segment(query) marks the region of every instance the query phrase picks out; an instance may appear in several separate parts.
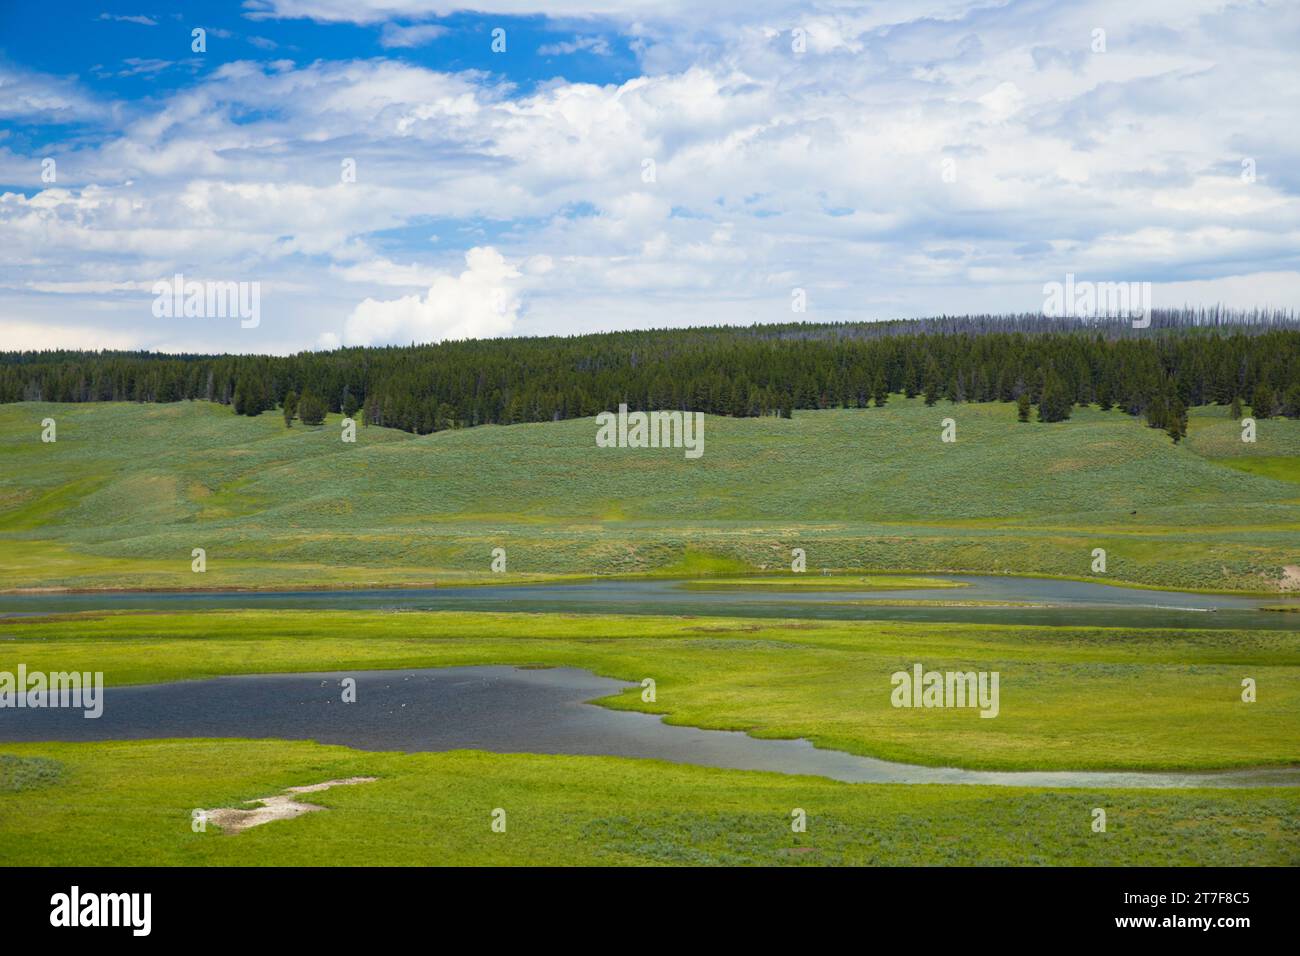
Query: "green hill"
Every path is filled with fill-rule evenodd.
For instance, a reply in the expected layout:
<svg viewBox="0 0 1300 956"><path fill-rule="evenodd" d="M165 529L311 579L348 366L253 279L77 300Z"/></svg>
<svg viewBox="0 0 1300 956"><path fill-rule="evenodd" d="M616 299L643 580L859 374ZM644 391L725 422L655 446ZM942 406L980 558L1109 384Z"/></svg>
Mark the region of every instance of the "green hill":
<svg viewBox="0 0 1300 956"><path fill-rule="evenodd" d="M188 587L398 584L502 579L488 573L492 548L507 548L509 576L788 570L791 547L807 549L809 570L941 570L1089 576L1092 548L1107 548L1110 581L1193 588L1276 590L1300 557L1300 421L1262 420L1255 445L1241 443L1239 427L1218 407L1194 409L1184 445L1120 413L1077 408L1069 423L1020 424L1011 404L925 404L896 397L885 408L797 412L792 419L707 417L704 457L688 461L680 449L597 449L594 419L478 428L420 436L374 426L358 427L356 444L343 444L336 415L320 428L286 427L277 414L246 418L209 403L0 405L0 587ZM191 573L191 549L207 551L207 573ZM56 419L58 442L41 442L41 420ZM941 419L957 421L957 442L940 441Z"/></svg>

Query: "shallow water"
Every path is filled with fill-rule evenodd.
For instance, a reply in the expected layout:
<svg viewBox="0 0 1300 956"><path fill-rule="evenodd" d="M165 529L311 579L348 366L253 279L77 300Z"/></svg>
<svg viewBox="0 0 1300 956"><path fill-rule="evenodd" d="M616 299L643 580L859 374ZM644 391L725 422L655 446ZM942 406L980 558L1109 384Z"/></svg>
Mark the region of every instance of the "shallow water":
<svg viewBox="0 0 1300 956"><path fill-rule="evenodd" d="M606 709L586 702L638 686L571 668L521 669L503 665L454 668L244 676L106 689L103 716L88 720L72 709L0 709L0 741L91 741L201 737L301 739L368 750L413 752L476 749L504 753L604 755L655 759L713 767L817 775L849 782L972 784L1077 788L1130 787L1149 788L1299 786L1300 768L1209 773L1054 772L997 772L913 766L816 748L805 740L763 740L742 733L670 726L658 716ZM341 681L345 676L356 679L356 703L342 703Z"/></svg>
<svg viewBox="0 0 1300 956"><path fill-rule="evenodd" d="M99 610L194 610L231 608L541 611L563 613L655 614L986 623L1020 625L1154 627L1218 629L1230 628L1300 630L1300 614L1260 611L1261 605L1300 605L1300 598L1256 597L1148 590L1042 578L958 575L926 575L968 585L960 588L932 588L880 591L706 591L685 589L675 580L608 580L577 583L407 589L332 590L284 592L111 592L0 595L0 614L36 614ZM889 603L918 600L1032 603L1039 607L976 607L908 606Z"/></svg>

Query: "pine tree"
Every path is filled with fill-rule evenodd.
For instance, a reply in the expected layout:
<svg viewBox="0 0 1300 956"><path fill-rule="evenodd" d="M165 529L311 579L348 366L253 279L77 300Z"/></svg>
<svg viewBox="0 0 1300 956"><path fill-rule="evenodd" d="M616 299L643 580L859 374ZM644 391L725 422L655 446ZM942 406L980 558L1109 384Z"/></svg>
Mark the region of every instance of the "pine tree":
<svg viewBox="0 0 1300 956"><path fill-rule="evenodd" d="M286 427L292 427L292 422L297 413L298 403L298 398L296 392L290 390L285 396L283 403L283 414Z"/></svg>
<svg viewBox="0 0 1300 956"><path fill-rule="evenodd" d="M1293 419L1300 418L1300 383L1292 386L1287 390L1284 397L1282 414Z"/></svg>
<svg viewBox="0 0 1300 956"><path fill-rule="evenodd" d="M937 403L940 393L940 373L936 360L931 356L927 362L924 380L925 405L933 406Z"/></svg>
<svg viewBox="0 0 1300 956"><path fill-rule="evenodd" d="M1162 395L1156 395L1147 407L1144 414L1149 427L1165 429L1169 421L1169 410L1166 398Z"/></svg>
<svg viewBox="0 0 1300 956"><path fill-rule="evenodd" d="M1282 400L1282 414L1287 416L1288 419L1300 419L1300 385L1293 385L1287 391Z"/></svg>
<svg viewBox="0 0 1300 956"><path fill-rule="evenodd" d="M1258 419L1266 419L1272 417L1276 410L1273 390L1268 385L1261 383L1256 386L1251 404L1253 416Z"/></svg>
<svg viewBox="0 0 1300 956"><path fill-rule="evenodd" d="M1038 417L1040 422L1059 422L1067 420L1071 415L1072 401L1060 377L1050 370L1045 376L1042 393L1039 404Z"/></svg>
<svg viewBox="0 0 1300 956"><path fill-rule="evenodd" d="M327 407L324 401L313 393L305 391L299 401L298 408L298 414L304 425L315 426L323 424L327 413Z"/></svg>
<svg viewBox="0 0 1300 956"><path fill-rule="evenodd" d="M1031 405L1028 392L1022 392L1017 400L1018 412L1018 420L1023 423L1030 421L1030 413Z"/></svg>
<svg viewBox="0 0 1300 956"><path fill-rule="evenodd" d="M1104 377L1099 385L1097 395L1099 408L1103 411L1108 411L1112 409L1114 405L1113 391L1109 377Z"/></svg>
<svg viewBox="0 0 1300 956"><path fill-rule="evenodd" d="M1187 434L1187 409L1180 398L1175 398L1168 409L1165 429L1176 445Z"/></svg>
<svg viewBox="0 0 1300 956"><path fill-rule="evenodd" d="M978 316L938 320L934 325L883 323L636 331L567 338L474 340L395 348L363 348L282 356L184 355L104 352L0 353L0 403L38 400L58 402L212 400L246 416L283 408L289 389L322 397L331 411L353 412L364 401L366 423L408 430L443 428L447 404L460 426L588 417L627 401L637 407L751 416L825 407L870 405L883 383L886 398L923 391L930 407L946 396L955 402L1017 401L1025 390L1032 405L1046 404L1044 420L1067 418L1073 404L1110 403L1128 415L1145 415L1154 428L1168 429L1177 402L1188 408L1216 402L1237 421L1253 399L1259 416L1300 418L1300 318L1280 315L1230 316L1200 329L1195 315L1170 314L1169 334L1153 337L1084 332L1012 317ZM1047 371L1057 375L1065 400L1050 386L1043 402Z"/></svg>

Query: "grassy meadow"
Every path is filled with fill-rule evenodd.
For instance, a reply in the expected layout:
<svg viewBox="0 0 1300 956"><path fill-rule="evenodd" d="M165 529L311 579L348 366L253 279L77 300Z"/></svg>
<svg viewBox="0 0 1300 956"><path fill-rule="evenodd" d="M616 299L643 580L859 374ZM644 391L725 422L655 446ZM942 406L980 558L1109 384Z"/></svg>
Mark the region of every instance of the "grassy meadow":
<svg viewBox="0 0 1300 956"><path fill-rule="evenodd" d="M34 671L102 671L108 684L150 683L238 674L498 664L577 667L635 683L652 676L658 685L655 704L642 703L639 687L601 701L609 707L664 714L669 723L747 732L760 738L808 738L820 746L909 763L991 769L1207 769L1295 764L1300 756L1300 634L1293 632L1034 628L896 623L467 612L259 611L179 613L126 613L11 619L0 623L0 669L21 661ZM890 675L918 663L937 670L995 670L1001 673L1001 712L995 720L968 709L908 710L890 706ZM1240 698L1242 677L1255 678L1260 699L1247 705Z"/></svg>
<svg viewBox="0 0 1300 956"><path fill-rule="evenodd" d="M0 405L0 589L289 587L481 584L618 575L673 576L704 589L894 590L935 584L926 573L950 571L1090 577L1091 549L1107 548L1110 583L1280 593L1300 558L1300 422L1265 420L1251 446L1221 408L1193 409L1184 444L1118 413L1082 408L1068 424L1018 424L1012 405L925 405L895 397L883 408L795 413L793 420L708 418L705 457L690 462L677 450L595 449L593 420L415 434L362 426L356 444L341 443L337 416L318 428L286 428L277 414L248 419L206 404ZM0 744L0 865L522 864L1293 865L1300 864L1300 792L1293 788L1155 791L862 784L616 758L477 753L373 753L292 740L164 740L92 744ZM1300 635L1292 631L1173 630L549 613L236 610L195 612L94 612L0 619L0 670L102 671L111 686L245 674L498 664L577 667L635 683L653 676L658 699L646 704L635 687L600 701L601 706L662 714L669 723L737 731L918 764L1004 770L1201 770L1300 764ZM893 709L890 676L918 662L928 669L1000 672L1000 716L986 721L973 709ZM191 831L191 814L351 775L379 780L310 795L325 811L232 834ZM791 548L806 549L808 574L789 575ZM507 548L507 573L488 572L494 547ZM957 443L940 442L942 418L957 419ZM791 832L791 809L807 810L808 832ZM207 572L191 572L191 549L207 549ZM39 441L45 417L57 420L58 442ZM1241 702L1242 678L1257 681L1258 702ZM1107 809L1108 832L1091 831L1093 808ZM508 832L493 833L490 814L506 808Z"/></svg>
<svg viewBox="0 0 1300 956"><path fill-rule="evenodd" d="M57 744L5 745L0 760L0 865L180 865L197 866L312 865L1112 865L1294 865L1300 862L1300 791L1280 789L1240 791L1091 791L924 785L851 785L813 777L722 770L619 758L487 754L475 752L409 754L372 753L302 742L253 741L156 741L87 745ZM293 786L353 776L377 776L377 781L310 794L306 799L326 810L228 835L213 827L193 833L192 810L234 806ZM1092 811L1101 806L1107 813L1107 832L1092 833ZM792 833L791 814L796 807L807 812L807 832ZM506 832L492 832L490 815L497 807L506 811Z"/></svg>
<svg viewBox="0 0 1300 956"><path fill-rule="evenodd" d="M1092 548L1108 549L1108 581L1157 587L1276 591L1300 553L1300 421L1262 420L1257 444L1246 444L1222 407L1194 409L1183 445L1119 412L1078 408L1066 424L1017 423L1013 405L936 405L894 397L885 408L796 412L792 420L707 418L705 456L690 462L677 450L596 449L593 420L478 428L419 436L373 426L359 428L356 444L341 443L337 416L320 428L286 427L278 414L247 418L208 403L58 405L27 403L0 406L0 587L275 587L431 584L502 580L488 571L493 547L508 549L507 579L601 575L788 572L792 547L806 549L809 571L960 571L1089 577ZM191 550L207 549L207 573L191 572ZM940 442L940 421L957 420L957 442ZM40 442L41 420L56 420L58 442Z"/></svg>
<svg viewBox="0 0 1300 956"><path fill-rule="evenodd" d="M1300 865L1300 789L1162 791L840 783L826 778L716 769L645 760L468 752L397 754L275 740L161 740L89 744L0 744L0 865L1184 865ZM822 746L918 763L1006 769L1188 769L1294 765L1300 713L1300 636L1293 632L1024 628L966 625L468 612L216 611L193 613L86 613L0 621L0 668L103 670L108 684L185 680L229 674L493 664L579 667L632 682L654 676L658 699L644 704L636 687L598 702L604 706L659 713L672 723L744 731L762 738L807 737ZM932 669L997 669L1002 675L1001 712L987 721L972 710L902 710L889 707L890 674L916 661ZM378 780L309 795L323 811L237 833L191 830L193 810L240 806L284 789L356 776ZM1245 705L1238 694L1243 674L1258 681L1259 701ZM807 832L790 830L795 807L807 812ZM507 832L490 829L495 809L507 810ZM1105 834L1090 828L1098 806L1108 813Z"/></svg>

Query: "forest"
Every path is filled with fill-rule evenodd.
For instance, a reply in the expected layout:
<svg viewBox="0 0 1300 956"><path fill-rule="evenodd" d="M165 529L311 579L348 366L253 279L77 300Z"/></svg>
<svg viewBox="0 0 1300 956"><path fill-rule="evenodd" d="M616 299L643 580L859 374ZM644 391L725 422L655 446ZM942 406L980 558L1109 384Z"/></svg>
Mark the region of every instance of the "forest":
<svg viewBox="0 0 1300 956"><path fill-rule="evenodd" d="M1179 439L1185 432L1187 407L1218 403L1237 416L1246 405L1255 417L1300 416L1300 319L1288 312L1157 309L1150 328L1134 329L1128 323L1019 316L971 316L877 322L682 328L551 337L451 341L427 345L351 348L283 356L170 354L114 351L0 352L0 402L169 402L203 400L229 405L235 414L256 415L280 410L287 423L319 424L327 412L362 413L362 422L423 434L445 429L586 417L627 404L633 409L694 411L731 416L791 415L792 410L883 405L891 395L922 396L927 403L1013 402L1021 420L1064 421L1077 404L1122 409Z"/></svg>

